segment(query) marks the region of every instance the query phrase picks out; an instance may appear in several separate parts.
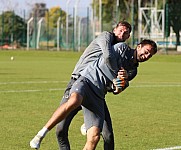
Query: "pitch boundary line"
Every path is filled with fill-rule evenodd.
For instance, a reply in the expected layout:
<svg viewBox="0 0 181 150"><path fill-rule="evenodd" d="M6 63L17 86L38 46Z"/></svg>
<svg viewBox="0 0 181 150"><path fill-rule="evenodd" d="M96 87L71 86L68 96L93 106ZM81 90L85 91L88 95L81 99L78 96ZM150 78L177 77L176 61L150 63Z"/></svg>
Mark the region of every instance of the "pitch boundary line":
<svg viewBox="0 0 181 150"><path fill-rule="evenodd" d="M181 149L181 146L177 146L173 147L164 148L152 149L153 150L177 150Z"/></svg>
<svg viewBox="0 0 181 150"><path fill-rule="evenodd" d="M0 82L0 85L4 85L13 84L39 84L44 83L42 84L53 83L62 83L66 82L66 83L69 81L27 81L25 82Z"/></svg>
<svg viewBox="0 0 181 150"><path fill-rule="evenodd" d="M36 92L51 91L62 91L66 89L64 88L56 88L54 89L46 89L38 90L40 89L35 90L31 90L27 89L28 90L0 90L0 93L19 93L32 92ZM145 88L158 87L181 87L181 85L139 85L137 86L129 86L132 88L144 88L147 87Z"/></svg>
<svg viewBox="0 0 181 150"><path fill-rule="evenodd" d="M55 91L62 91L66 89L64 88L60 88L56 89L51 89L37 90L10 90L4 91L0 91L0 93L25 93L28 92L26 93L31 92L39 92L50 91L48 92Z"/></svg>
<svg viewBox="0 0 181 150"><path fill-rule="evenodd" d="M148 87L181 87L181 84L166 84L168 85L164 84L164 85L159 84L157 85L137 85L133 86L135 85L131 86L130 84L130 87L136 88L134 87L138 88L142 88L143 86L143 88Z"/></svg>
<svg viewBox="0 0 181 150"><path fill-rule="evenodd" d="M47 83L65 83L65 82L68 83L68 81L26 81L24 82L23 80L22 82L0 82L0 85L8 85L8 84L41 84L41 83L47 84ZM139 86L157 86L158 84L159 86L169 86L170 85L173 86L173 85L181 86L181 83L180 82L160 82L160 84L157 83L156 81L154 84L153 82L141 82L141 83L137 83L140 84L140 85L137 85L139 87ZM144 85L141 85L141 84L144 84ZM147 85L145 85L146 83ZM155 84L155 85L152 85ZM134 83L135 84L135 83ZM150 84L151 83L151 84ZM134 87L135 87L135 86Z"/></svg>

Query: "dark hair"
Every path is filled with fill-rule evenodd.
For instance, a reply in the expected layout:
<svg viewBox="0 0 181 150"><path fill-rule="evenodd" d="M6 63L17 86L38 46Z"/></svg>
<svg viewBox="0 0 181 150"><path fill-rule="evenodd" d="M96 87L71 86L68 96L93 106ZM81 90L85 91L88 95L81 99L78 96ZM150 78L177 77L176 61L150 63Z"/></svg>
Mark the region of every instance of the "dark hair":
<svg viewBox="0 0 181 150"><path fill-rule="evenodd" d="M122 21L118 22L115 28L119 27L120 26L125 26L129 29L129 33L131 33L132 29L131 25L126 21Z"/></svg>
<svg viewBox="0 0 181 150"><path fill-rule="evenodd" d="M157 45L153 40L147 39L145 39L141 41L138 45L142 44L141 45L143 46L148 44L151 45L153 50L154 50L154 54L157 53Z"/></svg>

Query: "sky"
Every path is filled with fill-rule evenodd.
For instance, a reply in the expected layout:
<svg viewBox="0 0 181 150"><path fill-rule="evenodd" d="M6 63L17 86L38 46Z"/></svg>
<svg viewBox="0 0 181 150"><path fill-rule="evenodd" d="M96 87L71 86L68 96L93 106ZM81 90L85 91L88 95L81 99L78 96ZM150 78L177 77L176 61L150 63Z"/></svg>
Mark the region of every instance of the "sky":
<svg viewBox="0 0 181 150"><path fill-rule="evenodd" d="M84 14L86 12L87 8L88 7L89 7L92 0L5 0L0 0L0 4L3 8L3 6L2 4L6 5L6 7L11 6L17 8L21 8L25 9L24 8L28 7L28 5L31 5L35 3L46 3L47 8L50 8L56 6L60 6L60 8L61 8L65 11L66 9L66 4L68 4L67 6L68 6L70 10L69 9L70 14L72 10L73 12L73 7L75 6L76 2L77 1L78 3L77 7L79 11L79 13ZM66 2L69 1L69 3Z"/></svg>

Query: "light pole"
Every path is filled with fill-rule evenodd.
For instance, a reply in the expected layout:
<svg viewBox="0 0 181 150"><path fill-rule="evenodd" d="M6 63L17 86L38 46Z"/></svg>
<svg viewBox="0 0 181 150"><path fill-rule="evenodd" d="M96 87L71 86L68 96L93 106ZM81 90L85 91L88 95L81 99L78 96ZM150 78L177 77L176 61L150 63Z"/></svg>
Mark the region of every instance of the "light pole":
<svg viewBox="0 0 181 150"><path fill-rule="evenodd" d="M132 0L131 5L132 19L132 32L131 45L133 48L134 44L134 0Z"/></svg>
<svg viewBox="0 0 181 150"><path fill-rule="evenodd" d="M80 0L76 0L74 7L75 8L74 19L74 44L76 44L77 40L77 29L76 31L77 25L77 6Z"/></svg>
<svg viewBox="0 0 181 150"><path fill-rule="evenodd" d="M99 0L99 30L101 34L102 31L102 0Z"/></svg>
<svg viewBox="0 0 181 150"><path fill-rule="evenodd" d="M138 42L140 42L141 38L141 25L142 27L141 20L141 9L140 11L141 4L141 0L138 0Z"/></svg>
<svg viewBox="0 0 181 150"><path fill-rule="evenodd" d="M81 41L81 26L82 18L79 19L78 28L78 51L80 51Z"/></svg>
<svg viewBox="0 0 181 150"><path fill-rule="evenodd" d="M92 30L93 34L93 40L95 37L95 30L96 32L95 27L95 23L96 21L95 16L96 12L94 0L92 0L93 5L91 17Z"/></svg>
<svg viewBox="0 0 181 150"><path fill-rule="evenodd" d="M61 20L60 16L57 21L57 52L59 50L60 46L60 18Z"/></svg>
<svg viewBox="0 0 181 150"><path fill-rule="evenodd" d="M35 18L32 17L28 20L27 25L27 50L29 50L29 45L30 47L29 43L30 45L29 41L30 43L30 37L29 39L30 33L30 24L33 20Z"/></svg>
<svg viewBox="0 0 181 150"><path fill-rule="evenodd" d="M115 22L118 22L119 18L119 0L117 0L116 7L117 18L116 16L117 21Z"/></svg>
<svg viewBox="0 0 181 150"><path fill-rule="evenodd" d="M42 23L44 19L45 18L41 18L38 22L38 27L37 38L36 43L37 41L36 48L37 49L39 49L39 47L40 35Z"/></svg>
<svg viewBox="0 0 181 150"><path fill-rule="evenodd" d="M66 43L68 47L68 27L69 17L68 10L68 6L70 2L70 0L67 0L66 5Z"/></svg>

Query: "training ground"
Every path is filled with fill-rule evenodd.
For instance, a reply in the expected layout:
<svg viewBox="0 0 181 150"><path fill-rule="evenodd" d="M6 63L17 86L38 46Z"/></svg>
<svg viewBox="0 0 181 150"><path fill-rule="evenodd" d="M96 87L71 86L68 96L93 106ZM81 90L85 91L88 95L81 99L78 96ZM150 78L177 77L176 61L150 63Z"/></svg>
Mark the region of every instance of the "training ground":
<svg viewBox="0 0 181 150"><path fill-rule="evenodd" d="M35 51L2 50L0 56L0 117L1 119L0 124L1 128L0 132L1 146L0 150L30 150L29 142L39 130L46 122L58 106L66 86L70 78L70 74L82 52L73 52ZM130 87L121 94L116 96L110 93L106 97L107 103L111 114L115 136L115 150L144 150L174 148L179 148L181 145L181 62L181 55L164 54L155 55L151 60L140 65L138 69L138 75L134 80L130 82ZM72 150L78 150L82 149L87 137L81 135L80 128L83 122L82 111L75 118L71 124L69 134ZM41 150L54 150L58 149L54 128L46 137L42 142ZM103 142L101 137L97 150L103 150ZM14 59L11 60L12 55Z"/></svg>

